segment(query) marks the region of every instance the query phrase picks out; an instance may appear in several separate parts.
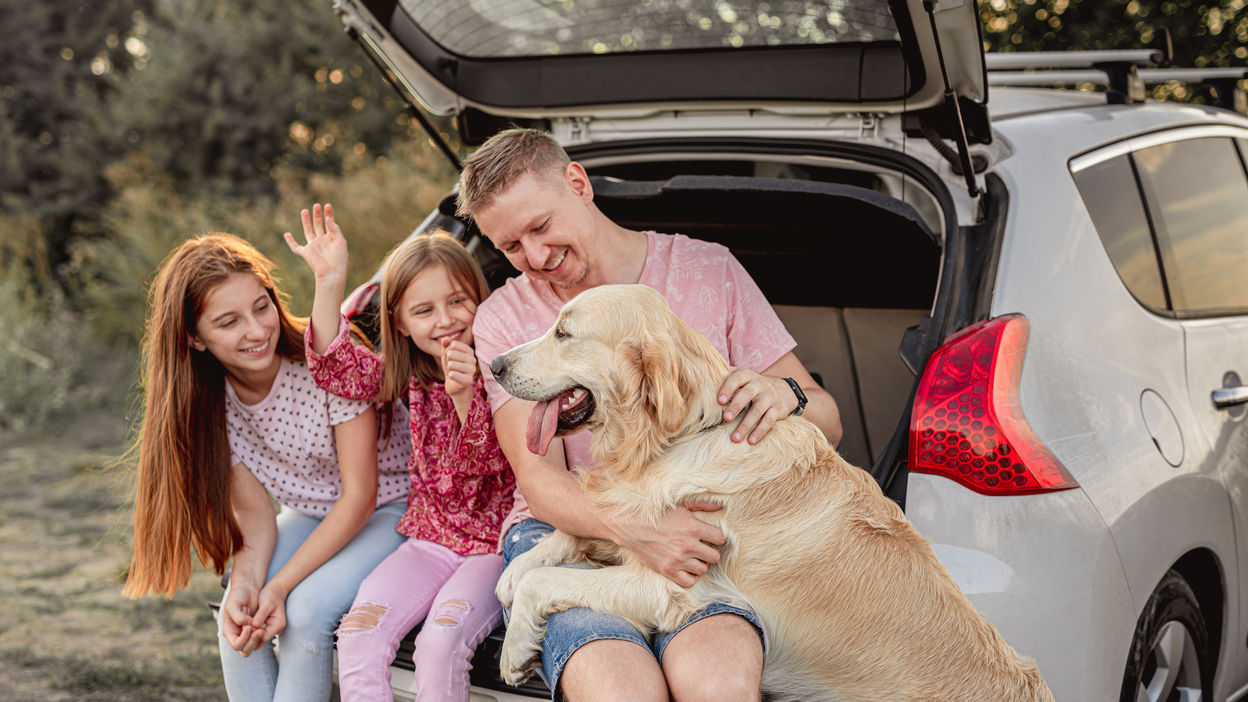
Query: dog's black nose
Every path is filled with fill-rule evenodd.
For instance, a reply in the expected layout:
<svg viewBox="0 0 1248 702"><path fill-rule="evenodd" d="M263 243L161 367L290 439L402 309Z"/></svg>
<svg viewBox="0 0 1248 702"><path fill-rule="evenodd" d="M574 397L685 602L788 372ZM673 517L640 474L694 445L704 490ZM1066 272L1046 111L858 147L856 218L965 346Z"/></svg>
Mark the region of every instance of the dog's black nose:
<svg viewBox="0 0 1248 702"><path fill-rule="evenodd" d="M490 368L496 380L500 381L505 375L507 371L507 364L503 356L498 356L491 361Z"/></svg>

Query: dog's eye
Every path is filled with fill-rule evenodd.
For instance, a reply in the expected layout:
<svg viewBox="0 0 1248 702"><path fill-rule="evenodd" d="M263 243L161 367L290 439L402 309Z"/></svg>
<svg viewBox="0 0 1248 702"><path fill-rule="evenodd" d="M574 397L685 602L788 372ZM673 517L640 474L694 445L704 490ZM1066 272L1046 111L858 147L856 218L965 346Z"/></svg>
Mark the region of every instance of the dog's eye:
<svg viewBox="0 0 1248 702"><path fill-rule="evenodd" d="M557 327L554 332L554 335L557 340L563 340L568 338L571 336L561 327Z"/></svg>

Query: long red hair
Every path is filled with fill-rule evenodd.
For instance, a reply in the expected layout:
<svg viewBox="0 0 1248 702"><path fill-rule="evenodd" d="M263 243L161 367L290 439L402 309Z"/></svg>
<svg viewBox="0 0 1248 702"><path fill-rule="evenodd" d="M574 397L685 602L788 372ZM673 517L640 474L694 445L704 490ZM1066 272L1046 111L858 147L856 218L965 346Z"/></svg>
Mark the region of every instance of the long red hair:
<svg viewBox="0 0 1248 702"><path fill-rule="evenodd" d="M202 563L221 575L231 557L243 546L243 536L232 513L230 495L230 458L225 409L225 370L210 352L193 350L189 341L209 293L236 272L254 275L268 293L278 313L281 329L276 354L303 362L306 320L291 316L285 308L285 296L276 289L272 262L246 241L230 234L210 233L185 242L165 259L149 292L149 305L142 347L142 388L145 395L145 411L136 446L138 457L133 556L124 590L132 598L155 592L171 596L189 582L192 545Z"/></svg>

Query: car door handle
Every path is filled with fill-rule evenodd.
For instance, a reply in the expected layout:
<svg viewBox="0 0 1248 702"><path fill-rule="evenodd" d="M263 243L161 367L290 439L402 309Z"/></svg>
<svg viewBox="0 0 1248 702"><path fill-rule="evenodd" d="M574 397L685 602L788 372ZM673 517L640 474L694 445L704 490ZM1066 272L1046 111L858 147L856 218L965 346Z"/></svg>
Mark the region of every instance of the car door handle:
<svg viewBox="0 0 1248 702"><path fill-rule="evenodd" d="M1221 388L1214 390L1211 395L1213 403L1217 409L1226 409L1248 403L1248 386L1236 386L1238 387Z"/></svg>

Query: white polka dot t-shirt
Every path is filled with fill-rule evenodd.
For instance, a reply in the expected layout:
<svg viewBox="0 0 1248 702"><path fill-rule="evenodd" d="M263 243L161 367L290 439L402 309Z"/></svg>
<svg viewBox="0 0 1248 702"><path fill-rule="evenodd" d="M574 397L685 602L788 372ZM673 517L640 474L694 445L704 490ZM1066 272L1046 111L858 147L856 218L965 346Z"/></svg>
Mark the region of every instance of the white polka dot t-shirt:
<svg viewBox="0 0 1248 702"><path fill-rule="evenodd" d="M226 383L228 432L233 464L243 463L277 501L301 513L318 518L324 517L342 492L333 427L356 417L369 407L370 403L342 399L318 388L305 364L282 358L278 374L267 397L253 405L244 405L230 384ZM406 412L396 411L388 445L378 442L378 506L406 499L409 482L406 469L411 449L406 430Z"/></svg>

